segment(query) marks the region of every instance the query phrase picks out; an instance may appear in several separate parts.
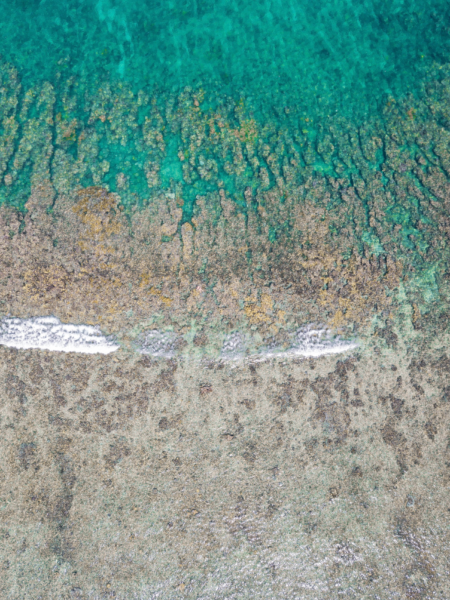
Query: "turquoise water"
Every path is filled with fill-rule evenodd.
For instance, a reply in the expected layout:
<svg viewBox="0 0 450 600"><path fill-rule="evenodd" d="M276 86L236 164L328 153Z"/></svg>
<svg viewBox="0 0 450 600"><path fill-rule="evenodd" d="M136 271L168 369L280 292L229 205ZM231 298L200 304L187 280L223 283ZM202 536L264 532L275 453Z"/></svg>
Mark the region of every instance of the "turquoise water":
<svg viewBox="0 0 450 600"><path fill-rule="evenodd" d="M442 0L329 0L267 0L257 3L246 0L169 0L146 2L138 0L4 0L0 2L2 34L0 41L0 54L18 67L22 79L27 85L43 79L57 83L55 77L63 62L64 72L93 81L104 77L131 82L135 90L145 88L176 92L187 85L204 87L235 96L243 95L258 107L268 109L288 105L299 106L307 112L321 114L335 111L365 114L376 109L386 96L419 91L431 68L446 61L450 53L450 4Z"/></svg>
<svg viewBox="0 0 450 600"><path fill-rule="evenodd" d="M423 270L441 219L434 211L450 169L448 146L450 75L450 2L439 0L383 1L337 0L326 2L295 0L252 2L240 0L139 2L135 0L2 0L0 48L0 202L24 210L33 185L50 180L56 195L97 185L118 193L125 209L160 201L163 194L177 199L184 221L193 224L200 211L200 195L215 215L220 215L219 189L227 195L247 217L252 212L258 234L266 230L269 242L296 246L302 234L291 229L291 215L305 194L325 205L331 216L330 235L338 237L347 226L355 233L355 251L362 256L389 254ZM445 262L435 251L431 260Z"/></svg>

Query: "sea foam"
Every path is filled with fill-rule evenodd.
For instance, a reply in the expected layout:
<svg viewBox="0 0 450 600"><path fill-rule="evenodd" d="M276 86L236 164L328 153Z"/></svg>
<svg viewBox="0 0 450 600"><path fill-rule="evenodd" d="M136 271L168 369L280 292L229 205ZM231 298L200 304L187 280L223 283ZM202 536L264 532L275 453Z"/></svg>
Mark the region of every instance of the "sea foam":
<svg viewBox="0 0 450 600"><path fill-rule="evenodd" d="M156 357L171 358L175 355L177 343L179 341L179 337L175 333L170 331L166 332L162 332L157 330L152 330L147 332L139 350L143 354L147 354Z"/></svg>
<svg viewBox="0 0 450 600"><path fill-rule="evenodd" d="M25 319L4 316L0 321L0 345L22 349L39 349L52 351L108 354L117 350L120 346L110 337L104 336L98 326L65 324L55 317L37 317ZM241 359L262 360L273 358L311 357L316 358L326 355L342 353L357 348L358 344L354 341L344 340L332 335L326 327L307 325L300 328L292 335L290 348L273 346L257 348L248 337L237 331L225 336L219 358L223 360L239 361ZM164 332L152 329L146 333L138 350L140 353L162 358L172 358L178 355L178 351L182 338L173 331Z"/></svg>
<svg viewBox="0 0 450 600"><path fill-rule="evenodd" d="M298 329L294 337L294 342L290 350L287 351L288 354L309 357L318 357L330 354L336 354L352 350L357 348L358 344L355 342L347 340L343 340L338 336L333 336L331 332L325 327L317 327L313 325L308 325Z"/></svg>
<svg viewBox="0 0 450 600"><path fill-rule="evenodd" d="M292 336L289 347L283 347L272 344L258 348L252 347L251 340L246 339L240 332L235 332L225 337L221 354L221 359L235 361L243 358L255 361L262 361L272 358L292 358L296 357L313 358L318 358L322 356L341 353L356 349L359 345L354 341L341 339L340 336L333 335L327 327L309 324L299 328Z"/></svg>
<svg viewBox="0 0 450 600"><path fill-rule="evenodd" d="M110 338L104 336L98 326L65 324L55 317L37 317L25 319L6 317L0 321L0 345L3 345L20 349L38 349L64 352L93 353L108 354L116 350L120 347Z"/></svg>

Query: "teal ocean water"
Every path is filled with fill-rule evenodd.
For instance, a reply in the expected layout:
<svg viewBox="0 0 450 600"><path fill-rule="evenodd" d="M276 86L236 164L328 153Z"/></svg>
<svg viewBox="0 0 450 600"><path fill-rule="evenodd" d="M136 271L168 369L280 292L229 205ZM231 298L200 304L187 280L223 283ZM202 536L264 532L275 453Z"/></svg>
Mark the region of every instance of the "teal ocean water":
<svg viewBox="0 0 450 600"><path fill-rule="evenodd" d="M147 117L164 138L163 155L149 157L152 162L159 164L162 188L168 188L171 181L186 182L177 153L182 132L169 111L185 88L202 93L202 114L233 102L245 102L245 112L266 126L283 128L300 135L308 119L308 137L314 139L323 123L336 116L360 125L381 114L389 98L421 97L428 81L442 79L441 67L447 64L450 54L450 4L442 0L383 1L336 0L325 2L298 0L274 0L257 3L241 0L143 2L136 0L1 0L0 54L3 64L2 138L4 146L2 176L11 168L26 129L32 129L34 120L50 118L72 126L60 141L56 128L35 134L48 136L52 145L49 169L57 169L55 146L65 151L67 161L79 158L81 131L92 125L95 101L108 116L114 103L117 109L112 117L129 130L117 145L103 133L102 122L96 121L96 157L108 162L101 177L88 172L74 178L67 172L67 183L77 185L101 184L116 192L118 173L125 172L135 199L123 194L123 204L136 203L148 195L148 181L141 166L136 170L127 166L130 160L142 165L149 156L148 148L142 149L143 126ZM29 193L35 159L29 154L20 158L11 175L14 184L2 192L0 200L21 207ZM185 218L190 220L196 195L218 188L204 183L184 188ZM228 191L235 196L237 182L221 172ZM129 96L128 104L116 98L124 88ZM322 163L322 171L336 176L336 169ZM150 99L161 110L158 117L150 110ZM17 69L11 83L10 67ZM14 116L15 126L4 122ZM36 102L41 93L48 96Z"/></svg>
<svg viewBox="0 0 450 600"><path fill-rule="evenodd" d="M25 84L31 84L45 79L57 84L56 77L63 63L65 73L93 81L106 75L113 80L130 82L135 90L144 89L178 92L185 86L198 86L235 96L243 95L261 109L279 108L284 105L300 107L307 112L319 114L337 110L362 115L375 110L390 95L398 96L410 92L417 93L432 69L448 60L450 49L450 4L442 0L332 0L325 2L314 0L266 0L258 3L241 0L181 0L159 1L117 0L4 0L0 3L2 18L1 55L18 68Z"/></svg>

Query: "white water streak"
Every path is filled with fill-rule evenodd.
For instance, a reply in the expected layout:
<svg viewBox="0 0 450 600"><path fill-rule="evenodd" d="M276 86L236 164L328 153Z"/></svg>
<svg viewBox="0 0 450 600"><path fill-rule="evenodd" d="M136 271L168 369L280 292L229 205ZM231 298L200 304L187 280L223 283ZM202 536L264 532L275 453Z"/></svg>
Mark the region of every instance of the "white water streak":
<svg viewBox="0 0 450 600"><path fill-rule="evenodd" d="M0 321L0 345L22 349L38 349L64 352L93 353L108 354L116 350L120 347L111 339L104 336L98 326L63 324L57 317L37 317L25 319L6 317Z"/></svg>
<svg viewBox="0 0 450 600"><path fill-rule="evenodd" d="M286 349L274 347L272 348L262 348L255 352L251 352L245 353L245 339L237 332L232 334L225 339L222 351L222 359L235 361L243 358L253 361L263 361L272 358L279 358L283 359L296 357L313 358L317 358L328 355L338 354L356 349L359 345L355 342L347 340L343 340L338 336L333 336L327 328L323 327L316 327L311 324L298 329L293 337L292 343L291 347Z"/></svg>

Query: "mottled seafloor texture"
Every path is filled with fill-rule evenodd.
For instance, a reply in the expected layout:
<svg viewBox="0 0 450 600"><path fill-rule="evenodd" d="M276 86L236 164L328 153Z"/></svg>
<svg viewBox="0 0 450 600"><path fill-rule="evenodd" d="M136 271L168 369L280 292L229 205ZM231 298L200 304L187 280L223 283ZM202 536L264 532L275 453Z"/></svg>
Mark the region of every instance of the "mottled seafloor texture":
<svg viewBox="0 0 450 600"><path fill-rule="evenodd" d="M151 2L128 0L0 1L0 600L138 599L403 600L450 600L450 4L439 0L268 1L258 3L232 0ZM343 353L306 359L314 330L330 335L314 352L338 348Z"/></svg>
<svg viewBox="0 0 450 600"><path fill-rule="evenodd" d="M1 495L0 596L9 599L115 598L228 599L257 598L334 600L338 598L404 599L449 598L450 440L448 335L426 336L412 327L411 311L405 308L398 328L378 340L371 350L341 357L234 365L206 361L202 366L119 353L102 357L0 348L1 365L0 410Z"/></svg>

